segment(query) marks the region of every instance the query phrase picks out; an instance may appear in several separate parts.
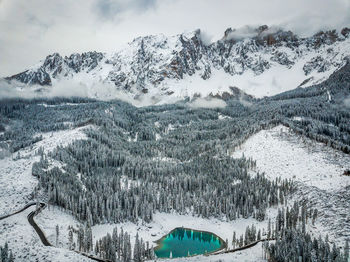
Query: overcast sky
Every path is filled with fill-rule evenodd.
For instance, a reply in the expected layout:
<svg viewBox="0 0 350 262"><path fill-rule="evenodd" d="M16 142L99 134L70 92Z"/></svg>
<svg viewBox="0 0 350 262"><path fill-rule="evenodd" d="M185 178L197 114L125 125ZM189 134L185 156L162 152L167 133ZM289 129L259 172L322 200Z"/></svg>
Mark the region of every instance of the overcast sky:
<svg viewBox="0 0 350 262"><path fill-rule="evenodd" d="M262 24L282 26L303 35L309 35L321 29L341 28L345 26L350 26L350 0L215 0L0 0L0 76L6 76L20 72L37 63L51 53L58 52L65 56L74 52L93 51L110 51L117 50L123 44L138 36L143 35L162 33L166 35L172 35L199 28L215 40L221 37L227 27L237 28L246 25L258 25Z"/></svg>

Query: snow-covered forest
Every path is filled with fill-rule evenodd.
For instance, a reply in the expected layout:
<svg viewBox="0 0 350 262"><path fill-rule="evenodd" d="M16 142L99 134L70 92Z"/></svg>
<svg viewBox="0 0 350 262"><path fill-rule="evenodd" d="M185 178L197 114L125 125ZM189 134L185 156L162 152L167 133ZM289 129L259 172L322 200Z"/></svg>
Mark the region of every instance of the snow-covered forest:
<svg viewBox="0 0 350 262"><path fill-rule="evenodd" d="M214 218L229 221L252 218L256 221L266 221L269 208L280 208L275 221L269 221L269 227L263 231L252 226L246 228L245 236L237 235L228 240L233 248L245 246L264 237L275 241L262 245L271 261L346 261L348 254L348 242L344 243L330 245L329 240L311 237L306 230L306 223L312 225L317 218L317 209L311 206L305 197L303 204L291 200L299 185L291 179L269 178L262 172L252 172L256 166L255 160L248 157L233 158L232 154L250 137L262 130L284 125L296 134L321 143L346 154L350 154L350 109L343 99L350 95L350 64L347 64L322 84L305 89L299 88L273 97L258 99L246 97L244 101L232 99L226 101L227 107L210 109L189 107L189 100L173 104L138 108L121 101L101 101L79 98L59 98L26 100L16 99L0 100L0 159L12 156L14 161L29 157L21 154L23 149L33 147L44 139L43 134L89 126L84 131L87 139L78 139L66 146L58 146L52 150L45 150L44 145L35 151L38 161L32 165L32 174L39 182L30 198L35 201L47 202L49 206L59 207L70 214L84 226L78 229L70 228L68 236L72 249L89 253L114 261L141 261L153 258L152 244L136 236L134 243L130 242L130 235L119 228L94 243L92 239L91 226L109 223L115 224L129 222L147 224L152 222L155 213L174 213L208 219ZM8 254L6 243L0 254ZM343 236L349 240L350 232L343 232ZM3 261L12 261L5 257ZM349 201L348 195L343 196Z"/></svg>

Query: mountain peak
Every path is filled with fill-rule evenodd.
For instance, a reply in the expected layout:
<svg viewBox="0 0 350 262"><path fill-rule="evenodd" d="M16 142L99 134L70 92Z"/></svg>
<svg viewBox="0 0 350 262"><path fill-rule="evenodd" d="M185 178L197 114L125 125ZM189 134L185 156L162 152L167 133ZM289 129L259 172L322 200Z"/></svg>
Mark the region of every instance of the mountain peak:
<svg viewBox="0 0 350 262"><path fill-rule="evenodd" d="M341 34L345 37L346 37L350 36L350 28L346 27L345 27L341 30Z"/></svg>
<svg viewBox="0 0 350 262"><path fill-rule="evenodd" d="M136 96L146 94L150 96L167 95L178 97L184 97L199 93L203 96L231 92L230 86L236 86L248 94L258 96L271 95L297 87L303 82L303 86L315 84L328 78L330 74L342 66L350 48L350 39L346 38L350 33L350 29L344 28L341 32L341 36L334 30L322 31L310 37L301 38L290 31L286 31L280 28L264 25L255 27L249 26L236 29L229 28L225 31L223 39L212 43L203 40L204 35L199 29L169 37L162 34L140 37L136 38L123 49L110 54L96 52L76 53L63 57L59 53L54 53L48 56L39 65L6 79L15 80L30 85L53 85L63 79L85 84L94 90L97 85L101 83L110 85L117 90L121 90ZM283 79L289 78L293 79L287 82ZM290 78L290 74L295 75Z"/></svg>
<svg viewBox="0 0 350 262"><path fill-rule="evenodd" d="M298 37L290 31L285 31L278 27L270 27L266 25L262 25L257 27L250 26L246 26L236 29L229 28L225 30L222 40L227 41L233 42L233 43L247 39L255 40L257 44L262 45L266 44L267 45L281 44L281 42L287 42L292 43L298 40Z"/></svg>

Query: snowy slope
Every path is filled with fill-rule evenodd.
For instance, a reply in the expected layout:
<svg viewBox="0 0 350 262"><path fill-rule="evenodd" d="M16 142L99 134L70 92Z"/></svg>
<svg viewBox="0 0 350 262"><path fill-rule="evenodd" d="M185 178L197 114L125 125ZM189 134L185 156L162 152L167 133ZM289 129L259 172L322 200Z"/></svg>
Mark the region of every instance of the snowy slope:
<svg viewBox="0 0 350 262"><path fill-rule="evenodd" d="M261 131L251 137L239 148L231 155L234 157L241 157L244 153L244 156L256 160L257 170L265 173L267 177L273 180L279 177L286 179L293 179L297 184L297 191L293 197L296 200L307 199L312 208L316 208L320 211L314 227L309 225L308 229L316 238L321 234L325 237L327 233L331 240L343 245L346 238L350 238L350 229L348 221L348 216L350 208L350 197L349 193L350 181L350 177L342 175L345 169L350 169L350 159L349 155L303 137L298 136L284 126L278 126L272 129Z"/></svg>
<svg viewBox="0 0 350 262"><path fill-rule="evenodd" d="M244 250L232 253L216 255L208 256L197 256L189 258L185 258L165 259L162 261L166 262L186 262L184 261L193 262L229 262L263 262L267 261L267 260L263 258L263 250L262 245L263 244L259 243L257 245L251 248Z"/></svg>
<svg viewBox="0 0 350 262"><path fill-rule="evenodd" d="M34 86L51 86L50 91L68 86L70 91L78 91L79 95L104 99L121 98L132 100L138 100L146 104L169 103L198 94L202 96L230 93L230 87L237 87L247 93L258 97L269 96L301 86L306 87L320 82L328 78L330 74L342 66L346 58L350 53L350 36L347 30L340 32L332 31L322 32L306 38L301 38L289 31L277 30L263 26L255 29L251 28L251 34L244 38L237 38L233 29L226 30L224 38L208 45L202 38L200 30L169 37L158 35L137 38L120 50L110 54L91 52L63 57L56 53L47 57L38 64L26 71L7 78L17 86L23 88L23 84Z"/></svg>
<svg viewBox="0 0 350 262"><path fill-rule="evenodd" d="M14 255L15 261L22 261L55 261L59 262L64 261L75 261L79 262L88 261L93 261L66 249L43 246L38 235L30 224L28 223L27 216L31 211L35 210L35 206L34 206L18 214L0 221L0 245L3 246L7 242Z"/></svg>
<svg viewBox="0 0 350 262"><path fill-rule="evenodd" d="M83 130L92 126L85 126L79 128L54 132L37 134L42 136L42 140L29 147L20 150L15 154L0 160L0 216L8 214L18 210L23 207L28 203L33 201L33 192L38 183L37 179L32 174L32 164L40 160L37 154L38 149L42 148L47 153L53 150L58 146L66 146L74 140L87 138ZM27 215L36 208L33 206L18 214L0 221L0 246L3 246L7 241L14 254L16 261L90 261L90 260L66 249L62 249L43 246L37 234L27 220ZM53 159L48 159L50 164L49 168L56 166L60 167L63 164ZM71 217L65 217L61 215L58 220L65 221L73 221L71 224L74 225L74 221ZM43 215L39 214L39 226L43 224L50 218L42 219ZM52 229L57 223L49 223L44 229ZM52 241L50 230L48 230L48 236L50 241ZM66 229L62 228L63 235ZM44 214L48 211L44 210Z"/></svg>
<svg viewBox="0 0 350 262"><path fill-rule="evenodd" d="M25 148L20 150L15 154L0 160L0 209L1 211L0 216L17 210L25 205L33 197L32 193L38 181L32 174L32 164L39 161L40 157L36 154L39 148L43 148L46 153L55 149L57 145L66 146L76 139L87 139L83 132L84 128L90 128L88 127L83 127L81 128L38 134L38 136L42 135L42 140L36 143L31 147ZM50 166L59 166L59 163L50 159Z"/></svg>
<svg viewBox="0 0 350 262"><path fill-rule="evenodd" d="M316 187L327 192L331 192L343 189L350 185L350 178L342 175L345 170L350 168L350 156L344 153L337 151L305 138L296 136L286 127L282 126L278 126L270 130L264 130L252 136L243 144L241 148L233 153L233 157L239 157L243 154L256 160L259 171L265 172L267 177L273 179L280 177L283 179L292 179L303 183L308 186Z"/></svg>

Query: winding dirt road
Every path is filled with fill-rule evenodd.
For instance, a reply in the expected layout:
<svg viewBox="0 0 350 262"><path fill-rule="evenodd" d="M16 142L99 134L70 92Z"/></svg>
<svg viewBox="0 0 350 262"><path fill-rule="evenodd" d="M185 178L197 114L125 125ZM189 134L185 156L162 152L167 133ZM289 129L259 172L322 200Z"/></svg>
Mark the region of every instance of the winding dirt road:
<svg viewBox="0 0 350 262"><path fill-rule="evenodd" d="M38 214L43 209L46 207L46 204L41 202L39 203L34 203L34 202L28 204L21 209L13 213L6 215L0 217L0 220L2 220L12 216L20 213L32 206L34 206L38 204L39 207L34 211L30 212L27 217L29 223L34 229L37 233L41 241L44 246L53 246L47 239L44 233L41 229L36 223L34 219L34 216ZM74 250L71 251L75 251L74 252L89 258L96 261L103 262L111 262L110 260L98 258L82 252Z"/></svg>
<svg viewBox="0 0 350 262"><path fill-rule="evenodd" d="M2 220L14 215L18 214L18 213L22 212L28 208L34 205L36 205L36 203L30 203L28 204L21 209L13 213L6 215L0 217L0 220Z"/></svg>
<svg viewBox="0 0 350 262"><path fill-rule="evenodd" d="M30 224L35 230L37 233L40 239L44 246L52 246L52 244L50 244L43 232L40 228L36 223L34 220L34 216L40 212L46 206L44 203L40 203L40 207L34 211L30 212L27 217Z"/></svg>
<svg viewBox="0 0 350 262"><path fill-rule="evenodd" d="M270 241L275 240L275 238L271 238L269 239L264 239L258 240L244 246L229 250L222 251L214 254L213 255L228 253L231 253L247 249L252 247L256 245L260 242Z"/></svg>

